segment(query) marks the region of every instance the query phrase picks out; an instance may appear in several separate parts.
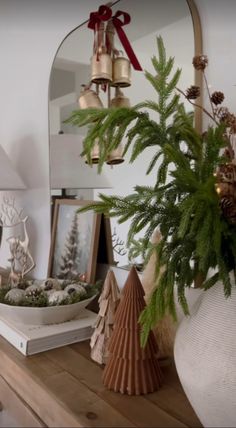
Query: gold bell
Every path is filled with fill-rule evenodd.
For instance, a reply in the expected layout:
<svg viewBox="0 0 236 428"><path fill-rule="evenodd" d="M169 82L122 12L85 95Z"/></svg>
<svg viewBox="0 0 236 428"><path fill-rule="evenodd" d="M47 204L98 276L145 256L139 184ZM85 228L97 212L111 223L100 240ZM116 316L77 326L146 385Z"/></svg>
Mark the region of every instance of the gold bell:
<svg viewBox="0 0 236 428"><path fill-rule="evenodd" d="M110 107L117 108L121 107L125 107L130 108L130 102L129 98L125 97L123 93L118 86L117 88L116 86L115 96L111 101Z"/></svg>
<svg viewBox="0 0 236 428"><path fill-rule="evenodd" d="M93 55L91 63L91 81L97 84L105 84L112 81L112 60L110 55L104 52L104 49L102 52L98 54L96 53Z"/></svg>
<svg viewBox="0 0 236 428"><path fill-rule="evenodd" d="M94 164L98 164L99 162L99 151L100 153L98 141L96 141L94 146L91 152L91 163ZM89 163L86 157L85 162L87 164Z"/></svg>
<svg viewBox="0 0 236 428"><path fill-rule="evenodd" d="M123 153L123 147L121 144L109 154L107 159L106 162L109 165L116 165L124 162Z"/></svg>
<svg viewBox="0 0 236 428"><path fill-rule="evenodd" d="M85 86L85 88L83 85L83 88L78 99L78 103L80 108L82 109L91 108L103 108L103 105L97 93L89 88Z"/></svg>
<svg viewBox="0 0 236 428"><path fill-rule="evenodd" d="M113 59L113 76L111 86L114 86L127 87L131 85L131 65L129 59L126 58L122 56L119 56Z"/></svg>

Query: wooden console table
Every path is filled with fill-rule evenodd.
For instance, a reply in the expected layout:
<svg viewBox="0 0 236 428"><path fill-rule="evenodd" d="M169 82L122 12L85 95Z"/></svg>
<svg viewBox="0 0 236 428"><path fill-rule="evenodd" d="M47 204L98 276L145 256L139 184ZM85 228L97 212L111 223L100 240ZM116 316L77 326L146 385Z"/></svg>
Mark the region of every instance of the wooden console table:
<svg viewBox="0 0 236 428"><path fill-rule="evenodd" d="M197 427L201 426L186 397L179 382L174 366L163 367L164 383L161 389L157 392L143 396L128 396L108 391L103 385L101 380L102 368L90 360L89 355L90 351L88 343L84 342L49 351L29 357L25 357L0 337L0 396L2 412L15 418L19 422L8 426L32 427L46 426L53 427L170 427Z"/></svg>

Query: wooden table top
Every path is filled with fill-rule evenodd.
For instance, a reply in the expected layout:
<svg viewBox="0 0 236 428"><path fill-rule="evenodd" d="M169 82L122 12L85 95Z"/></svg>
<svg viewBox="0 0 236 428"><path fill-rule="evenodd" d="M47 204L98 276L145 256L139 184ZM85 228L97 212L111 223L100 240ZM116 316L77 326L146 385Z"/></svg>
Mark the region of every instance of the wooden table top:
<svg viewBox="0 0 236 428"><path fill-rule="evenodd" d="M52 350L29 357L25 357L3 339L0 338L0 373L9 384L40 418L47 426L68 427L172 427L202 427L189 403L181 386L173 364L162 368L164 379L163 387L157 392L141 396L129 396L109 391L104 387L101 380L102 374L102 368L90 359L90 351L88 341Z"/></svg>

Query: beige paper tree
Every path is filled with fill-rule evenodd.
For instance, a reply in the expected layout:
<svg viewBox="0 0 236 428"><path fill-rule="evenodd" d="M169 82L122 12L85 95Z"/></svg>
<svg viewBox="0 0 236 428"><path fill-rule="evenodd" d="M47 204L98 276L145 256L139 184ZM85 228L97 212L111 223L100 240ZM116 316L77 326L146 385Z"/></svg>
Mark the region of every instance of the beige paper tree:
<svg viewBox="0 0 236 428"><path fill-rule="evenodd" d="M170 314L166 314L158 323L153 330L159 349L159 362L163 364L171 361L170 357L173 356L173 350L174 342L176 331L176 324ZM142 278L142 282L145 293L145 300L148 305L152 294L156 286L155 277L155 273L157 262L158 262L156 252L153 252L143 272ZM162 238L159 230L155 230L152 236L151 241L152 244L158 244ZM161 268L161 273L163 272L164 268Z"/></svg>
<svg viewBox="0 0 236 428"><path fill-rule="evenodd" d="M95 329L90 341L91 353L91 358L95 361L100 364L106 364L108 357L109 352L108 349L109 342L113 331L114 317L117 308L119 303L120 297L120 293L114 273L111 269L107 274L101 294L99 300L99 311L97 319L95 325Z"/></svg>
<svg viewBox="0 0 236 428"><path fill-rule="evenodd" d="M141 311L145 308L144 291L135 268L132 267L124 287L123 296L116 313L113 334L109 346L109 358L103 374L103 383L109 389L129 395L138 395L152 392L160 388L162 376L158 361L158 347L152 332L150 332L145 349L140 347L140 325L138 321Z"/></svg>

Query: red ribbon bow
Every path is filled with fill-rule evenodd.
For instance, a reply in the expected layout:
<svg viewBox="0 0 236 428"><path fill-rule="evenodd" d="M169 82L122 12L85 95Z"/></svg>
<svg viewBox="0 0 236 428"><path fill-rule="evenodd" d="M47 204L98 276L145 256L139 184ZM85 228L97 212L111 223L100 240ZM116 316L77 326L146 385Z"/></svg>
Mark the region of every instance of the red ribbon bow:
<svg viewBox="0 0 236 428"><path fill-rule="evenodd" d="M110 19L112 15L112 10L108 6L102 5L101 5L98 10L97 12L91 12L88 24L88 28L95 30L99 29L99 26L102 21L106 21Z"/></svg>
<svg viewBox="0 0 236 428"><path fill-rule="evenodd" d="M124 48L129 59L135 70L143 71L142 70L142 68L135 54L127 37L122 27L130 23L131 19L130 15L128 13L121 11L118 10L114 16L112 18L114 26L115 27L120 40ZM124 16L123 17L123 21L118 17Z"/></svg>

